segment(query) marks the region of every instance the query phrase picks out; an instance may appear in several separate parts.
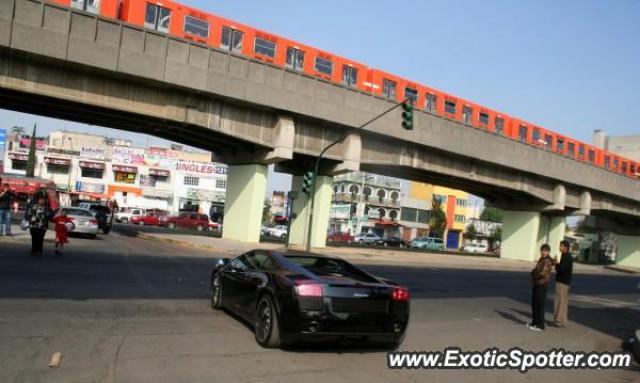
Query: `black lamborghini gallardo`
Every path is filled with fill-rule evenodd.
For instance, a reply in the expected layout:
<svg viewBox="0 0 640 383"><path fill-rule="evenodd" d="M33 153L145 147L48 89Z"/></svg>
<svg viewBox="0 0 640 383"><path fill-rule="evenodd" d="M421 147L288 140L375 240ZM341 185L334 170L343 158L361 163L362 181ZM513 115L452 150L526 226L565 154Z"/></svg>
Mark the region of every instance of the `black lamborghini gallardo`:
<svg viewBox="0 0 640 383"><path fill-rule="evenodd" d="M409 290L388 280L372 276L340 258L308 253L283 253L265 250L254 250L232 259L221 259L213 270L210 282L210 305L216 309L224 308L236 314L253 325L256 340L261 346L271 348L306 340L369 341L395 348L402 342L409 320Z"/></svg>

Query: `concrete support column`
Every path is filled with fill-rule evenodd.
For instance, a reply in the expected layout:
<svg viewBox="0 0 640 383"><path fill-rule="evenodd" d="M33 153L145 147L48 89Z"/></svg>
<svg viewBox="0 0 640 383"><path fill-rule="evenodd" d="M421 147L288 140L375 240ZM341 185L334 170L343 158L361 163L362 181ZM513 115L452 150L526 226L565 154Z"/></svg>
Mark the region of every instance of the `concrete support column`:
<svg viewBox="0 0 640 383"><path fill-rule="evenodd" d="M559 243L564 239L566 227L566 220L564 216L541 216L541 227L539 233L539 245L538 247L545 243L549 244L551 248L551 256L559 255Z"/></svg>
<svg viewBox="0 0 640 383"><path fill-rule="evenodd" d="M502 230L501 253L501 258L524 260L531 261L535 259L538 253L538 236L541 217L540 213L531 211L519 211L505 210L504 214Z"/></svg>
<svg viewBox="0 0 640 383"><path fill-rule="evenodd" d="M261 222L267 183L267 166L260 164L250 164L248 165L231 165L228 169L224 223L223 238L253 243L259 243Z"/></svg>
<svg viewBox="0 0 640 383"><path fill-rule="evenodd" d="M331 205L333 177L327 176L317 176L315 180L314 207L313 227L311 229L311 247L316 248L323 248L326 244L326 236ZM310 208L311 200L302 193L303 176L294 176L292 179L292 190L298 192L299 196L293 203L292 210L297 216L291 223L289 239L289 245L292 245L301 247L306 245L307 237L308 216Z"/></svg>
<svg viewBox="0 0 640 383"><path fill-rule="evenodd" d="M622 266L640 268L640 236L629 236L616 234L617 245L616 258L616 264Z"/></svg>

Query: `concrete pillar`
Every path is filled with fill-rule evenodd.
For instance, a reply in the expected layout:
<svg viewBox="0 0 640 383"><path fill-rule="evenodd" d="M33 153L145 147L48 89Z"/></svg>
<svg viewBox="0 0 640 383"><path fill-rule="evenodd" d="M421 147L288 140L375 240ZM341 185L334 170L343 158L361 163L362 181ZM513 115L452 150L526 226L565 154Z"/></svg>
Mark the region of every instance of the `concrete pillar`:
<svg viewBox="0 0 640 383"><path fill-rule="evenodd" d="M261 222L267 183L267 166L260 164L250 164L248 165L231 165L228 169L224 223L223 238L253 243L259 243Z"/></svg>
<svg viewBox="0 0 640 383"><path fill-rule="evenodd" d="M616 261L616 265L638 268L640 268L640 236L634 236L618 235L617 233L616 238L617 242Z"/></svg>
<svg viewBox="0 0 640 383"><path fill-rule="evenodd" d="M542 215L540 222L540 226L538 234L538 248L545 243L549 244L551 248L551 256L559 255L559 244L564 238L566 227L566 220L564 216L546 216Z"/></svg>
<svg viewBox="0 0 640 383"><path fill-rule="evenodd" d="M333 177L327 176L318 176L315 181L314 204L314 212L311 243L311 248L321 248L325 247L331 204ZM308 216L310 205L310 199L302 193L303 176L294 176L292 179L292 190L298 192L298 198L293 202L292 211L296 214L296 218L292 221L290 231L289 244L296 246L305 246L307 239Z"/></svg>
<svg viewBox="0 0 640 383"><path fill-rule="evenodd" d="M519 211L505 210L504 214L502 230L501 253L501 258L524 260L531 261L537 258L538 252L538 235L539 234L541 213L529 211Z"/></svg>

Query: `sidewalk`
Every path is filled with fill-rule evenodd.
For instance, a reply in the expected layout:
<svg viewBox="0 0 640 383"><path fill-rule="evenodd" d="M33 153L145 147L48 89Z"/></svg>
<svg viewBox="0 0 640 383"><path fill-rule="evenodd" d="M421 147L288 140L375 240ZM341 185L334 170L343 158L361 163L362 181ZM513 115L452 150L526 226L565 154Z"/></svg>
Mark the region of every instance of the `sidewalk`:
<svg viewBox="0 0 640 383"><path fill-rule="evenodd" d="M329 247L321 249L312 249L316 253L339 256L355 263L386 264L395 264L410 267L437 267L529 271L533 266L533 262L497 258L491 257L435 253L402 251L391 250L387 248ZM164 242L187 248L194 248L211 251L224 257L233 257L253 249L284 250L283 244L266 243L252 244L220 238L164 233L138 233L137 238ZM602 266L592 265L575 264L576 271L587 273L601 273L606 270Z"/></svg>

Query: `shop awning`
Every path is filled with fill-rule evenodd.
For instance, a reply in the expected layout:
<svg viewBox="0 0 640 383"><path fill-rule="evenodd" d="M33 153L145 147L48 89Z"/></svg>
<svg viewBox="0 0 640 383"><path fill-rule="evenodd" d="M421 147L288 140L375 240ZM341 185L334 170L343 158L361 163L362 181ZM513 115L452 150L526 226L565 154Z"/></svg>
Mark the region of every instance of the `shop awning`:
<svg viewBox="0 0 640 383"><path fill-rule="evenodd" d="M88 161L79 161L79 166L83 168L93 169L104 170L105 168L105 163Z"/></svg>
<svg viewBox="0 0 640 383"><path fill-rule="evenodd" d="M24 154L14 153L9 153L9 158L13 160L22 161L28 161L28 155Z"/></svg>
<svg viewBox="0 0 640 383"><path fill-rule="evenodd" d="M138 171L137 167L132 166L118 165L112 165L112 170L115 171L127 173L137 173Z"/></svg>

